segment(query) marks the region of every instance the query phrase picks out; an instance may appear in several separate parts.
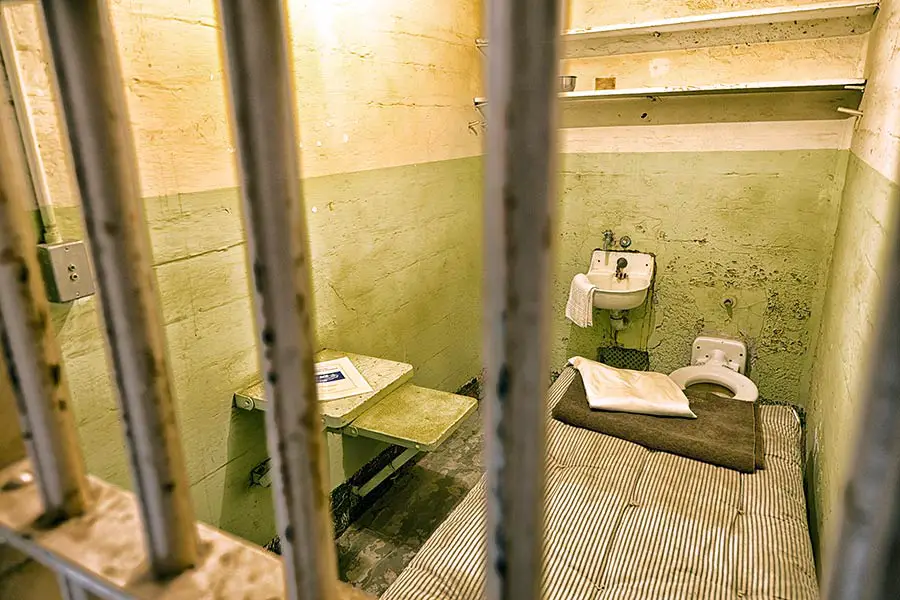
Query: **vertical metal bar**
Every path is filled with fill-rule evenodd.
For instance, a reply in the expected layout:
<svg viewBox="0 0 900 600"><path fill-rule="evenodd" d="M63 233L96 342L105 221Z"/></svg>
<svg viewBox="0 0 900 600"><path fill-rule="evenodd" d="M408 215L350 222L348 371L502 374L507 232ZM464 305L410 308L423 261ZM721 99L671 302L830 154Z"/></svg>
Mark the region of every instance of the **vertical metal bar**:
<svg viewBox="0 0 900 600"><path fill-rule="evenodd" d="M885 229L895 238L889 241L892 248L883 263L887 272L883 280L877 341L870 350L871 362L865 408L861 420L853 467L843 495L844 503L839 532L838 546L827 568L825 597L829 600L895 600L900 597L900 241L896 238L900 230L900 210L894 209L893 226Z"/></svg>
<svg viewBox="0 0 900 600"><path fill-rule="evenodd" d="M274 464L274 497L285 565L286 584L290 598L331 598L337 577L331 527L326 496L321 423L318 412L314 370L314 343L312 327L312 297L306 224L303 207L296 134L295 107L286 26L286 13L282 2L249 0L219 0L218 5L231 103L233 127L240 165L243 201L255 293L255 306L269 409L266 413L268 445Z"/></svg>
<svg viewBox="0 0 900 600"><path fill-rule="evenodd" d="M7 360L0 357L0 364L11 364L6 369L17 388L16 393L23 437L26 441L42 499L45 521L52 523L83 513L89 500L83 459L77 437L70 395L61 359L61 350L50 328L49 309L34 252L36 243L26 209L34 203L40 209L43 243L55 243L61 241L31 123L31 114L19 79L14 47L0 6L0 132L0 241L0 343ZM90 600L90 596L74 581L61 574L58 578L61 595L66 600ZM7 342L7 331L18 326L31 334L28 340L17 332L18 343ZM19 265L15 284L9 280L9 263ZM27 345L26 354L12 350L23 342ZM2 323L8 319L13 325L9 328ZM58 386L52 386L58 374ZM27 282L21 279L27 273Z"/></svg>
<svg viewBox="0 0 900 600"><path fill-rule="evenodd" d="M148 234L142 209L135 152L129 124L117 54L106 2L99 0L42 0L63 112L67 127L90 245L100 287L106 333L115 370L130 462L146 535L150 564L157 576L172 576L195 564L197 557L197 536L184 461L175 418L174 401L161 316L157 300Z"/></svg>
<svg viewBox="0 0 900 600"><path fill-rule="evenodd" d="M36 254L36 240L26 207L30 192L26 175L27 171L16 115L11 103L6 73L3 69L0 96L0 233L0 340L9 376L17 401L23 435L38 483L46 517L53 522L81 514L87 504L85 469L77 438L71 400L59 346L55 338Z"/></svg>
<svg viewBox="0 0 900 600"><path fill-rule="evenodd" d="M64 574L61 573L57 575L58 586L62 600L90 600L94 597L88 594L88 592L81 587L73 580L68 577Z"/></svg>
<svg viewBox="0 0 900 600"><path fill-rule="evenodd" d="M0 10L0 54L4 55L3 61L10 92L18 119L19 131L28 161L31 185L39 212L42 229L41 242L48 244L55 244L63 241L61 233L58 227L55 212L37 139L32 126L33 121L31 107L19 77L20 67L11 34L2 10Z"/></svg>
<svg viewBox="0 0 900 600"><path fill-rule="evenodd" d="M484 233L485 269L484 355L487 407L488 503L486 592L489 599L538 599L541 572L545 405L548 370L547 336L548 332L551 242L553 233L555 130L555 85L559 8L555 0L493 0L487 4L490 46L487 75L489 92Z"/></svg>

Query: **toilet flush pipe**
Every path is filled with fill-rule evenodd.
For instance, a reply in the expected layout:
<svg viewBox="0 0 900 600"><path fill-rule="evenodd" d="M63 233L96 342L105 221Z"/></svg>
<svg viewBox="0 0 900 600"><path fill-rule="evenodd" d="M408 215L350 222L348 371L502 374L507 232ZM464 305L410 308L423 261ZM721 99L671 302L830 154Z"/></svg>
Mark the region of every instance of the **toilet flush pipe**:
<svg viewBox="0 0 900 600"><path fill-rule="evenodd" d="M55 211L46 177L42 158L39 149L38 141L32 126L33 116L30 104L19 76L20 66L10 30L2 11L0 11L0 54L8 83L10 96L15 111L19 134L26 157L30 178L30 182L38 209L41 228L40 241L46 244L57 244L63 241L57 222Z"/></svg>

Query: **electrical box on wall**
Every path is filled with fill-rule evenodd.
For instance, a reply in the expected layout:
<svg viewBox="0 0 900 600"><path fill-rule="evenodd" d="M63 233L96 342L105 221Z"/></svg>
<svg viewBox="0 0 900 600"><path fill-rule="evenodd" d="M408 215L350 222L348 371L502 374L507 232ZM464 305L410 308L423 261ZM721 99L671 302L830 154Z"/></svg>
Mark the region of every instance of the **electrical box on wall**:
<svg viewBox="0 0 900 600"><path fill-rule="evenodd" d="M55 303L65 303L94 294L95 290L92 271L84 241L74 241L55 244L38 244L38 255L49 301Z"/></svg>

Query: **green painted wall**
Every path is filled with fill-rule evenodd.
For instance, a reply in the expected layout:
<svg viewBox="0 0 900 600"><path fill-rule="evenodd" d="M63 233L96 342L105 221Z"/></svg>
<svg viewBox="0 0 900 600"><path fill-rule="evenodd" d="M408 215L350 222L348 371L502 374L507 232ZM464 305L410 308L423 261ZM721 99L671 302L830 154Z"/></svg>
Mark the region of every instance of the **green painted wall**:
<svg viewBox="0 0 900 600"><path fill-rule="evenodd" d="M869 347L874 338L885 249L888 241L898 232L892 231L900 201L900 187L851 152L835 245L818 351L815 362L810 395L808 444L811 521L822 565L827 563L836 532L835 528L842 504L842 490L853 455L864 397L863 392L869 358Z"/></svg>
<svg viewBox="0 0 900 600"><path fill-rule="evenodd" d="M553 313L554 327L553 365L559 365L572 355L596 356L596 347L613 343L606 311L595 310L593 329L581 329L563 318L570 278L586 270L592 249L602 245L604 229L633 238L633 249L657 255L657 276L651 297L645 307L631 311L632 324L617 338L624 346L650 350L651 368L665 373L689 364L691 340L700 333L719 333L745 339L751 351L751 374L766 398L804 404L811 356L821 310L847 152L836 150L568 154L562 155L561 194ZM726 310L721 301L728 296L736 300L734 310Z"/></svg>
<svg viewBox="0 0 900 600"><path fill-rule="evenodd" d="M454 391L480 371L482 246L481 231L482 157L459 159L309 179L306 183L307 205L319 209L309 218L320 345L412 363L415 369L415 381L423 386Z"/></svg>
<svg viewBox="0 0 900 600"><path fill-rule="evenodd" d="M453 391L480 371L481 159L474 157L306 179L304 183L309 221L319 345L413 363L417 384ZM256 378L258 373L238 190L227 189L144 200L178 401L178 414L196 509L200 519L257 542L267 541L273 532L271 503L267 491L247 488L249 469L266 457L263 414L231 410L231 393ZM75 402L80 433L90 471L114 483L129 486L129 474L94 297L53 309ZM80 215L76 208L59 213L66 237L80 238Z"/></svg>
<svg viewBox="0 0 900 600"><path fill-rule="evenodd" d="M900 86L900 1L883 0L870 35L866 68L867 85L860 109L863 115L855 122L843 196L811 385L808 418L807 447L808 460L807 479L812 532L820 574L842 568L842 564L832 564L844 502L844 488L852 469L859 427L867 398L866 386L872 346L876 341L878 313L883 277L896 235L897 212L900 207L900 102L896 92Z"/></svg>

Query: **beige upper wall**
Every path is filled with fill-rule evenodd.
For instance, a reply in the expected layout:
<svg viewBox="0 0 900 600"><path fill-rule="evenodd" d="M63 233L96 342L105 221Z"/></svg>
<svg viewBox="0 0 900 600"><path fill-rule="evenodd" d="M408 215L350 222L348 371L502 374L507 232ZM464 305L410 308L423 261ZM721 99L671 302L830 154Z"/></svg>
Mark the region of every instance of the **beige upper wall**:
<svg viewBox="0 0 900 600"><path fill-rule="evenodd" d="M828 149L845 150L849 148L853 131L853 119L841 119L826 121L784 121L776 122L692 123L658 126L625 126L565 128L560 131L559 140L560 151L564 153L634 153L651 151L656 152L714 152L812 150Z"/></svg>
<svg viewBox="0 0 900 600"><path fill-rule="evenodd" d="M682 50L562 60L560 73L577 76L576 90L593 90L596 77L616 77L616 88L662 87L667 86L694 86L762 81L788 81L800 78L815 79L857 78L862 76L866 44L865 35L751 44L741 44Z"/></svg>
<svg viewBox="0 0 900 600"><path fill-rule="evenodd" d="M870 36L869 55L865 71L870 83L867 87L861 107L863 114L853 139L852 151L890 181L900 182L900 61L897 56L900 45L900 7L895 0L883 0L876 25Z"/></svg>
<svg viewBox="0 0 900 600"><path fill-rule="evenodd" d="M633 0L626 2L609 2L602 0L569 0L564 23L568 23L567 28L580 28L619 24L628 24L717 12L726 12L758 8L785 6L799 6L815 3L808 0Z"/></svg>
<svg viewBox="0 0 900 600"><path fill-rule="evenodd" d="M471 50L482 20L477 4L470 2L437 2L424 9L417 3L395 0L346 3L292 0L289 5L304 178L480 155L482 142L466 125L477 118L470 99L480 93L481 55ZM186 2L179 0L111 1L112 18L118 41L144 196L155 196L236 187L235 158L227 116L213 0ZM58 119L33 5L18 5L5 8L14 35L54 201L62 205L77 205L60 142Z"/></svg>

